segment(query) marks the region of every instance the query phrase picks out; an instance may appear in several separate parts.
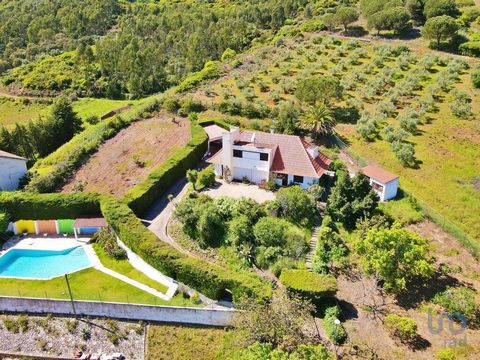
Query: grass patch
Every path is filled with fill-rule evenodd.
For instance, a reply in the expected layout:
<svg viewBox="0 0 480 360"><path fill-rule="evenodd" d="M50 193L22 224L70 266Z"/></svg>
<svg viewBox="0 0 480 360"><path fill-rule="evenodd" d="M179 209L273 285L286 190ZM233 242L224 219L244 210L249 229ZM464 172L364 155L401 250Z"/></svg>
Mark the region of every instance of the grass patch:
<svg viewBox="0 0 480 360"><path fill-rule="evenodd" d="M146 360L158 360L162 359L175 360L186 359L209 360L221 357L224 348L224 344L228 334L227 330L214 328L204 328L167 325L163 326L149 326L147 337L147 349Z"/></svg>
<svg viewBox="0 0 480 360"><path fill-rule="evenodd" d="M87 269L69 275L69 280L74 298L77 300L85 300L111 302L124 302L153 305L182 306L193 306L191 302L179 295L167 301L158 298L126 283L94 269ZM59 277L51 280L36 280L0 279L0 296L16 296L38 298L69 299L69 295L64 277Z"/></svg>
<svg viewBox="0 0 480 360"><path fill-rule="evenodd" d="M133 267L127 259L117 260L109 256L99 244L93 244L93 247L102 264L106 267L128 277L152 288L165 294L168 289L166 286L161 284L150 278L144 274Z"/></svg>
<svg viewBox="0 0 480 360"><path fill-rule="evenodd" d="M0 97L0 125L3 125L9 128L13 127L16 123L20 123L25 122L31 119L35 120L41 115L46 114L46 109L50 108L48 104L37 101L32 101L28 100L24 101L11 99L3 97Z"/></svg>
<svg viewBox="0 0 480 360"><path fill-rule="evenodd" d="M98 98L81 98L73 104L74 109L82 119L92 116L96 116L100 117L110 111L129 105L138 105L143 101L123 100L100 99Z"/></svg>
<svg viewBox="0 0 480 360"><path fill-rule="evenodd" d="M379 208L387 215L396 221L403 225L416 223L424 220L424 216L421 210L416 203L415 200L407 196L399 189L399 191L396 199L383 203L379 203Z"/></svg>

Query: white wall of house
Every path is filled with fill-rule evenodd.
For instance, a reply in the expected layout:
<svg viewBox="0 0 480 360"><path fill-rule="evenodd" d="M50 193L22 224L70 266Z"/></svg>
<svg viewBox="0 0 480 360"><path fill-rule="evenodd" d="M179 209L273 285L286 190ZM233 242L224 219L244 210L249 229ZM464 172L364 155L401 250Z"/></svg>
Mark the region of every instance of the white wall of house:
<svg viewBox="0 0 480 360"><path fill-rule="evenodd" d="M295 182L294 179L294 175L288 175L288 184L295 184L300 186L304 189L308 189L312 184L318 183L319 179L317 178L307 177L303 177L303 182ZM275 179L276 184L280 186L282 186L282 180L280 179Z"/></svg>
<svg viewBox="0 0 480 360"><path fill-rule="evenodd" d="M0 191L12 191L17 190L20 179L25 175L27 171L26 160L8 158L4 157L0 157Z"/></svg>
<svg viewBox="0 0 480 360"><path fill-rule="evenodd" d="M375 192L379 195L380 201L386 201L395 198L397 194L399 183L399 178L397 178L385 184L383 184L371 178L370 179L370 185L374 186L376 184L382 187L382 191L379 191L378 188L373 188Z"/></svg>

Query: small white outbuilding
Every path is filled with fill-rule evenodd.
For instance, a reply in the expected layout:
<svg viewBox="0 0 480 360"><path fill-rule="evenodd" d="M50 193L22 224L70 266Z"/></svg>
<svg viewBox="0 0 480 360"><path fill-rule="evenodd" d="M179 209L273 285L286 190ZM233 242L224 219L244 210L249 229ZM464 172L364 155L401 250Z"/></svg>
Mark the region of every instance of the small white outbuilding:
<svg viewBox="0 0 480 360"><path fill-rule="evenodd" d="M370 180L370 184L375 192L379 195L381 201L386 201L395 198L397 194L399 183L399 176L389 172L379 167L372 165L368 165L362 169L362 173L366 175Z"/></svg>
<svg viewBox="0 0 480 360"><path fill-rule="evenodd" d="M0 191L13 191L18 189L19 182L22 177L27 173L27 159L4 151L0 150Z"/></svg>

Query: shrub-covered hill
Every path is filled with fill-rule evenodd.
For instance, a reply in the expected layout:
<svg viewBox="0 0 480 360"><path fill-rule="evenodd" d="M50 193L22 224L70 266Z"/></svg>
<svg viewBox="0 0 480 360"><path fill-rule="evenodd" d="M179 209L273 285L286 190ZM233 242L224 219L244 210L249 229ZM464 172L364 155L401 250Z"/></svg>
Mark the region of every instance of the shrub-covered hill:
<svg viewBox="0 0 480 360"><path fill-rule="evenodd" d="M419 53L406 47L377 42L366 42L305 33L300 35L295 27L286 27L281 30L271 45L256 48L228 60L232 69L222 77L207 83L183 97L203 102L210 110L208 115L229 118L231 123L268 131L272 126L279 132L304 133L301 120L310 107L297 99L296 90L301 79L331 77L338 79L343 89L343 97L331 100L329 106L337 123L336 132L347 143L349 152L379 164L400 175L401 186L420 200L443 223L452 223L474 239L480 239L480 230L476 215L480 210L480 191L478 185L479 160L477 156L480 130L478 99L480 94L472 85L470 76L478 61L472 59L467 60L433 52ZM405 159L406 150L413 151L412 159Z"/></svg>
<svg viewBox="0 0 480 360"><path fill-rule="evenodd" d="M9 71L2 78L2 83L20 91L38 93L68 91L75 91L82 96L103 96L111 98L119 98L127 94L135 98L163 90L177 83L190 72L200 70L208 60L217 60L228 47L238 52L249 46L253 41L272 34L288 20L303 14L308 0L270 0L237 2L231 1L219 1L207 2L194 0L176 1L130 1L110 0L106 2L79 1L76 6L81 6L80 19L70 16L57 17L75 11L63 1L43 2L30 15L33 19L25 18L31 1L22 0L0 7L0 19L9 18L10 30L0 26L0 65L0 71L29 62L31 63ZM108 9L102 12L89 3L109 4ZM18 16L19 30L12 33L11 24ZM70 53L59 56L61 52L76 49L76 53ZM99 10L106 18L97 18ZM94 31L89 28L99 22ZM33 46L38 51L29 54ZM11 43L18 44L11 50Z"/></svg>

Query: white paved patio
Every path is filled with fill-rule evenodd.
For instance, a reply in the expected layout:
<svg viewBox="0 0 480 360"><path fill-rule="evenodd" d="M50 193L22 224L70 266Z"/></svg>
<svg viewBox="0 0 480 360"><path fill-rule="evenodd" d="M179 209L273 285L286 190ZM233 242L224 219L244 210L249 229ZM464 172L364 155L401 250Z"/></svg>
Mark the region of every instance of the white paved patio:
<svg viewBox="0 0 480 360"><path fill-rule="evenodd" d="M260 188L256 185L239 183L237 182L227 183L222 179L216 179L216 183L214 187L207 190L201 192L215 198L221 196L226 196L236 198L243 198L241 197L250 198L260 203L276 199L274 193Z"/></svg>
<svg viewBox="0 0 480 360"><path fill-rule="evenodd" d="M68 249L82 245L89 242L91 238L81 238L75 239L73 236L69 237L51 235L45 236L29 235L25 237L21 236L16 236L11 239L5 243L2 249L0 249L0 254L4 251L13 248L22 249L41 250L45 250L60 251Z"/></svg>

